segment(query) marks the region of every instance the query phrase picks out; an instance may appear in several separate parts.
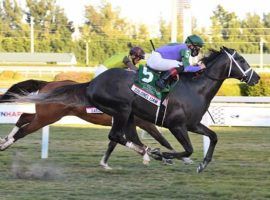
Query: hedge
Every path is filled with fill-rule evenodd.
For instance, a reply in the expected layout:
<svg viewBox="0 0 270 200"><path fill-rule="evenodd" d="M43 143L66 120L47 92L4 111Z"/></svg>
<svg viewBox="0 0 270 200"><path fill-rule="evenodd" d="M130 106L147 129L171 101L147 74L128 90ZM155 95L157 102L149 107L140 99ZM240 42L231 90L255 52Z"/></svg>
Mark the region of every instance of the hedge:
<svg viewBox="0 0 270 200"><path fill-rule="evenodd" d="M238 81L233 83L231 82L224 82L217 95L222 96L270 96L270 89L269 85L270 81L270 73L261 73L259 74L261 78L258 84L254 86L249 86L245 83L242 83Z"/></svg>
<svg viewBox="0 0 270 200"><path fill-rule="evenodd" d="M1 80L20 80L24 78L23 75L18 72L10 71L4 71L2 72L1 72L0 76Z"/></svg>
<svg viewBox="0 0 270 200"><path fill-rule="evenodd" d="M63 72L61 73L56 75L54 79L55 81L70 80L75 81L80 83L87 82L91 81L93 79L94 75L95 74L84 72Z"/></svg>

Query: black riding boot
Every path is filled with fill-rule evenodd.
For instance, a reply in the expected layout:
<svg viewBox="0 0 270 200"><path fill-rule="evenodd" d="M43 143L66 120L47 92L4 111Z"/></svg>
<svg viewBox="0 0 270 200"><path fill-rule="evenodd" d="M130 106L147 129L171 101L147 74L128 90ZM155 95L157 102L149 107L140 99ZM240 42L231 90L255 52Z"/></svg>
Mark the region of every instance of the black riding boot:
<svg viewBox="0 0 270 200"><path fill-rule="evenodd" d="M160 88L160 89L164 89L167 85L170 79L178 74L178 70L174 68L174 69L169 70L167 71L163 74L161 76L156 82L156 86Z"/></svg>

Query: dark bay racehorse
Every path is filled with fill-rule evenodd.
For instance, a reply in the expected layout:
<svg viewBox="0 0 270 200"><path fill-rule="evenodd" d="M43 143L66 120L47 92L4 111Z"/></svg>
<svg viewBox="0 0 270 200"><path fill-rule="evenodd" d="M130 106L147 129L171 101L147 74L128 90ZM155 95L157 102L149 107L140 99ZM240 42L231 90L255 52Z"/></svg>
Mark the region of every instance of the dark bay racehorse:
<svg viewBox="0 0 270 200"><path fill-rule="evenodd" d="M161 155L167 158L176 158L189 157L193 152L193 148L187 131L189 131L203 135L208 136L210 140L210 145L205 157L198 167L196 172L202 172L212 159L213 153L218 140L216 133L211 130L200 122L208 108L212 99L218 91L225 79L230 78L235 78L245 82L249 85L253 85L257 84L260 78L257 73L252 70L244 58L234 50L223 47L219 51L211 50L209 56L203 58L202 61L206 66L206 70L201 76L196 79L192 79L182 74L179 81L169 95L168 105L163 125L169 129L183 147L184 152L165 152ZM137 76L135 73L121 69L111 69L106 71L89 83L60 87L46 94L34 95L26 97L18 97L13 101L22 102L29 102L48 103L57 102L69 105L86 105L91 104L103 111L114 117L113 125L109 135L109 139L126 146L134 150L143 155L148 151L142 146L134 144L123 137L124 132L135 133L134 115L151 122L155 122L157 107L133 93L130 88Z"/></svg>
<svg viewBox="0 0 270 200"><path fill-rule="evenodd" d="M76 107L68 106L61 104L50 103L52 104L35 104L36 113L23 113L20 117L12 131L3 139L0 138L0 150L4 150L14 143L8 140L13 137L16 141L21 138L22 138L31 133L32 133L45 126L53 123L59 120L63 117L69 115L76 116L88 122L100 125L108 126L112 126L112 117L104 113L86 113L86 107ZM49 82L37 80L29 80L20 82L10 87L6 93L0 96L0 103L6 102L11 98L10 93L17 94L22 94L22 95L26 92L30 93L38 91L41 93L48 92L58 87L66 85L72 85L77 84L77 82L71 81L57 81ZM162 135L158 130L155 125L149 122L140 119L136 117L135 120L135 124L147 132L160 143L160 144L173 151L173 149L166 139ZM103 167L108 168L107 162L109 158L117 143L112 141L109 142L108 148L100 163ZM126 135L127 138L137 144L142 145L142 144L137 134L133 135Z"/></svg>

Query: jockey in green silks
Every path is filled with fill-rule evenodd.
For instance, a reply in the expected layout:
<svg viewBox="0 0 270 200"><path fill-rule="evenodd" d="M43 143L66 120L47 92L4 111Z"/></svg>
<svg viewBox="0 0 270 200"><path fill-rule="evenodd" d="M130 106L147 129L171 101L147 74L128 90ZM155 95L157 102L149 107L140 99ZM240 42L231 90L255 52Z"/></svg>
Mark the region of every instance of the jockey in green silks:
<svg viewBox="0 0 270 200"><path fill-rule="evenodd" d="M111 57L104 62L103 65L109 68L120 67L126 68L130 70L137 70L137 68L136 66L141 60L145 58L145 53L142 48L141 48L137 46L132 48L131 48L128 55L127 55L124 53L117 54Z"/></svg>
<svg viewBox="0 0 270 200"><path fill-rule="evenodd" d="M190 65L189 60L190 56L194 57L198 55L200 51L200 49L204 46L204 42L201 37L195 35L191 35L187 37L184 43L174 43L165 45L158 48L151 54L147 61L147 65L151 68L155 70L165 72L156 83L157 86L162 89L166 86L170 79L174 77L178 74L182 72L196 72L201 70L206 67L201 63L194 66Z"/></svg>

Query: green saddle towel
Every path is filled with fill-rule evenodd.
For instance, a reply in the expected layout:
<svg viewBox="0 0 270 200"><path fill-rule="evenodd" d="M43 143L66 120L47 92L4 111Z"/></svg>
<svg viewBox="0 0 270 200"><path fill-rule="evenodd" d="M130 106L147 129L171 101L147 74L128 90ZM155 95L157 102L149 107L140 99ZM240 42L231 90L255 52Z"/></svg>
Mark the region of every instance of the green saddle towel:
<svg viewBox="0 0 270 200"><path fill-rule="evenodd" d="M160 106L161 101L166 97L172 88L177 83L175 82L170 85L169 83L164 89L160 90L161 89L156 86L156 82L160 76L160 72L157 72L144 65L139 65L139 68L138 77L134 82L131 89L137 94L158 106Z"/></svg>

